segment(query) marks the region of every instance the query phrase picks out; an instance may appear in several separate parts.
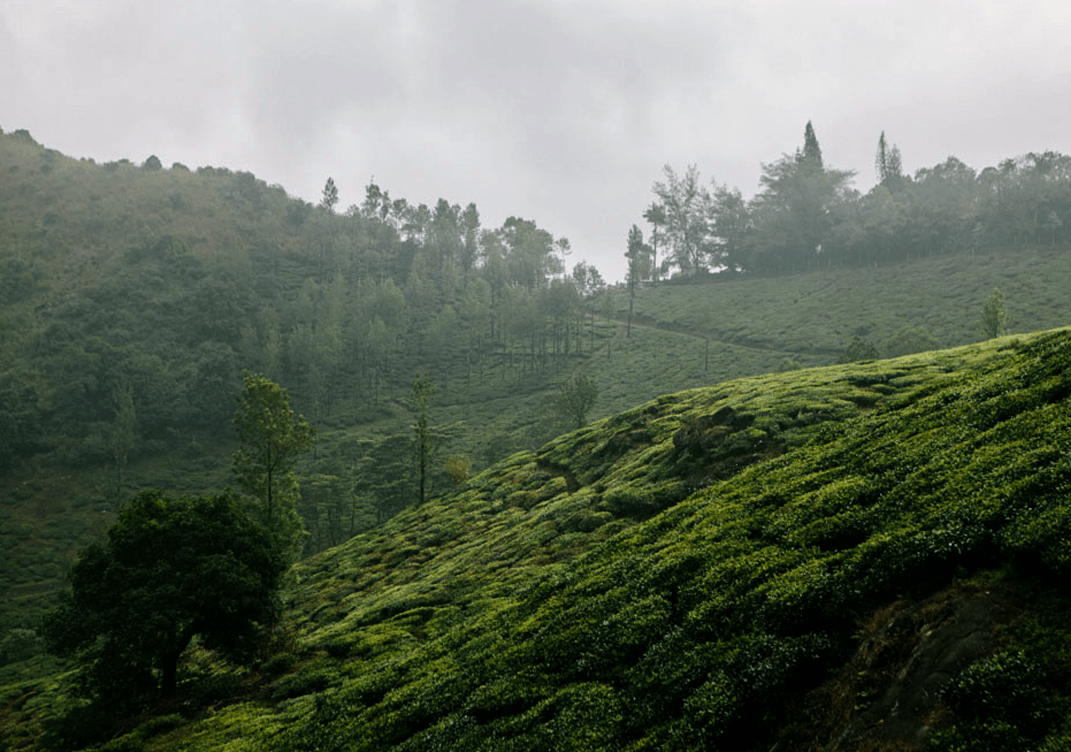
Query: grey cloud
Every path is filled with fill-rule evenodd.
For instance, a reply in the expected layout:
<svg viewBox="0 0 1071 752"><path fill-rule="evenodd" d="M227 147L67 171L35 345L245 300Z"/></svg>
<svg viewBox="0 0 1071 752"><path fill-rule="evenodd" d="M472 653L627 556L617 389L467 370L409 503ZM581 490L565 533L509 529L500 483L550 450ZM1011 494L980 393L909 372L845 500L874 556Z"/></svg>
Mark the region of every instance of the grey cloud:
<svg viewBox="0 0 1071 752"><path fill-rule="evenodd" d="M829 163L858 171L857 188L870 187L874 146L881 129L901 147L908 169L932 165L953 153L976 168L1030 149L1071 150L1071 107L1065 84L1071 65L1071 13L1063 0L1030 3L933 0L711 2L700 0L355 0L150 2L145 0L7 0L0 9L0 126L29 128L42 142L78 157L141 159L154 152L163 159L244 169L314 201L328 174L337 179L344 204L358 202L371 176L394 194L418 202L477 202L486 223L497 224L510 214L526 216L573 241L574 259L587 258L619 278L627 226L638 221L663 164L698 164L704 177L754 192L761 165L799 146L805 121L813 120Z"/></svg>

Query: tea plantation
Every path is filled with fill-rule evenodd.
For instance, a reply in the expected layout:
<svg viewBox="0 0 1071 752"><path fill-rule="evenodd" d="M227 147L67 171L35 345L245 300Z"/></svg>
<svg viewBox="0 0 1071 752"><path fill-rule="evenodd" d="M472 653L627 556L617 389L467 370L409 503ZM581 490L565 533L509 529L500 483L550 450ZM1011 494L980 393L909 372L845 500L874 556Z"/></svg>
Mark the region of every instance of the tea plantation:
<svg viewBox="0 0 1071 752"><path fill-rule="evenodd" d="M256 671L237 673L197 655L188 661L179 697L122 722L80 715L62 673L47 681L21 679L10 667L2 677L2 744L12 750L84 747L113 750L628 750L1063 750L1071 747L1071 633L1067 620L1071 566L1071 331L1060 330L911 356L749 378L666 396L500 462L460 488L299 564L289 586L285 633Z"/></svg>

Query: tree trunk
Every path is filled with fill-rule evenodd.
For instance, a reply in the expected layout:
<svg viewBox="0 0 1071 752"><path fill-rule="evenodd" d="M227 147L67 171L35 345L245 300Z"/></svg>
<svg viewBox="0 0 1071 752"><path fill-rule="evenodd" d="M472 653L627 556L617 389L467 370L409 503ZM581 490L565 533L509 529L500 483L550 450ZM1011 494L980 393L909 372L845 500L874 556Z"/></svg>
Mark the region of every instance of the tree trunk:
<svg viewBox="0 0 1071 752"><path fill-rule="evenodd" d="M161 678L160 688L163 696L168 697L174 695L177 687L177 665L183 653L192 639L194 633L192 627L187 627L172 650L165 655L160 666Z"/></svg>

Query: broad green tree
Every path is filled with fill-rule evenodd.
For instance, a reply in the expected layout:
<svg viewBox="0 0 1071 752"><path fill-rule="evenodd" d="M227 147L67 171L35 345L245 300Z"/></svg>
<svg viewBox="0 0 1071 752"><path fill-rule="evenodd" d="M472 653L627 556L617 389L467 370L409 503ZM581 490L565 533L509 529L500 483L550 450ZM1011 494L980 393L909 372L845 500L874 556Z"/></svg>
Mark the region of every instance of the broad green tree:
<svg viewBox="0 0 1071 752"><path fill-rule="evenodd" d="M574 429L582 428L586 424L588 414L594 405L598 397L598 387L594 378L581 374L575 374L559 386L558 409L566 418Z"/></svg>
<svg viewBox="0 0 1071 752"><path fill-rule="evenodd" d="M170 498L157 491L146 491L133 498L120 512L106 539L85 549L71 570L71 589L59 607L47 615L42 629L50 652L77 657L81 665L81 691L114 708L127 711L159 691L166 695L176 690L180 659L195 635L203 646L231 661L244 664L256 657L262 628L276 620L279 605L277 593L287 563L274 544L273 536L249 515L243 505L227 494L206 498L190 496Z"/></svg>
<svg viewBox="0 0 1071 752"><path fill-rule="evenodd" d="M846 197L852 172L826 169L813 126L808 121L804 136L804 146L793 155L784 155L776 162L763 165L760 181L764 189L751 202L756 231L751 234L753 255L748 261L752 267L781 271L809 267L816 264L825 244L830 240L835 206Z"/></svg>
<svg viewBox="0 0 1071 752"><path fill-rule="evenodd" d="M664 212L665 232L673 252L673 262L684 274L695 274L705 267L705 258L709 231L707 218L709 213L710 195L700 183L698 167L690 165L683 176L678 176L671 166L667 165L663 169L665 179L654 184L653 189Z"/></svg>
<svg viewBox="0 0 1071 752"><path fill-rule="evenodd" d="M738 189L731 189L727 186L719 186L714 183L709 210L710 229L713 237L715 251L711 253L713 263L733 269L741 268L745 265L744 248L751 224L747 203Z"/></svg>
<svg viewBox="0 0 1071 752"><path fill-rule="evenodd" d="M288 392L261 374L247 374L244 379L244 388L237 398L238 406L234 420L240 444L232 459L232 469L238 486L256 500L255 509L260 520L277 538L284 550L296 555L305 534L296 507L298 496L298 484L294 470L298 457L313 447L314 431L304 417L295 415L289 404Z"/></svg>

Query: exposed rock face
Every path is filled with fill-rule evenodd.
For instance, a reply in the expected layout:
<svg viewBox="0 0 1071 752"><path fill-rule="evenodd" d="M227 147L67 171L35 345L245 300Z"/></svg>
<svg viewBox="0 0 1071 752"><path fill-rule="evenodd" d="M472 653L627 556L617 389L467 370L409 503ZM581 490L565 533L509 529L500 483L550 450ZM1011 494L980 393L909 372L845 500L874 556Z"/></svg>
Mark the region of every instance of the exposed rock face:
<svg viewBox="0 0 1071 752"><path fill-rule="evenodd" d="M953 587L919 603L898 603L874 613L865 626L863 639L854 657L839 674L810 695L798 710L810 720L785 728L774 750L821 750L825 752L847 752L857 750L925 750L939 707L939 691L954 675L992 651L994 627L1009 621L1012 610L1006 600L996 593Z"/></svg>

